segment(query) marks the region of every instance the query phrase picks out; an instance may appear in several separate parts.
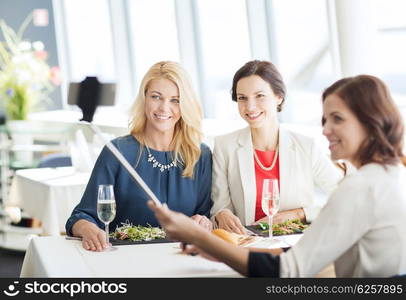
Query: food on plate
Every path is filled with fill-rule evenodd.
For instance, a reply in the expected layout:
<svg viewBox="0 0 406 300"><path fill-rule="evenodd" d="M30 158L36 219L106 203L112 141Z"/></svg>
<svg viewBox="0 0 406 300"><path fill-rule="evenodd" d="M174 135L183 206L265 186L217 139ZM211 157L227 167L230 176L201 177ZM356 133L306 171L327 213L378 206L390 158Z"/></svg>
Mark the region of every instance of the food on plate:
<svg viewBox="0 0 406 300"><path fill-rule="evenodd" d="M121 227L117 227L115 231L109 235L113 238L121 240L142 241L150 241L156 239L162 239L166 237L166 233L162 229L158 227L153 227L150 225L146 226L137 225L133 225L130 223L121 223L122 225Z"/></svg>
<svg viewBox="0 0 406 300"><path fill-rule="evenodd" d="M273 231L273 235L286 235L299 233L303 233L303 231L310 225L304 224L298 219L294 219L292 220L288 220L282 223L274 224L272 226ZM261 234L268 234L269 229L269 225L267 223L261 222L256 226L257 231L258 230L262 230Z"/></svg>
<svg viewBox="0 0 406 300"><path fill-rule="evenodd" d="M232 244L239 246L244 246L253 242L256 241L257 237L248 235L243 235L229 232L223 229L216 229L212 231L212 233L226 241Z"/></svg>

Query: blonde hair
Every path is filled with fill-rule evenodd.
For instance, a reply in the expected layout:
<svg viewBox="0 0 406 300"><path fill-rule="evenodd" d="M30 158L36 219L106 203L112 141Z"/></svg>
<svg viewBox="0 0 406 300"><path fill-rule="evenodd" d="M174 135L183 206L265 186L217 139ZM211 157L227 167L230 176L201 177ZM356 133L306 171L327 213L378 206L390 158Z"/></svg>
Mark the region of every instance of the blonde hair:
<svg viewBox="0 0 406 300"><path fill-rule="evenodd" d="M201 152L200 146L203 135L201 129L202 112L199 100L192 87L191 81L187 73L178 63L169 61L163 61L155 64L151 67L145 75L139 88L138 94L132 108L132 117L129 124L130 133L135 136L141 145L137 165L141 156L145 142L144 131L146 126L145 105L145 96L149 83L155 79L167 79L176 84L179 90L179 101L181 117L175 126L174 135L171 144L173 146L174 160L184 166L183 177L188 177L192 178L194 173L194 168L200 156Z"/></svg>

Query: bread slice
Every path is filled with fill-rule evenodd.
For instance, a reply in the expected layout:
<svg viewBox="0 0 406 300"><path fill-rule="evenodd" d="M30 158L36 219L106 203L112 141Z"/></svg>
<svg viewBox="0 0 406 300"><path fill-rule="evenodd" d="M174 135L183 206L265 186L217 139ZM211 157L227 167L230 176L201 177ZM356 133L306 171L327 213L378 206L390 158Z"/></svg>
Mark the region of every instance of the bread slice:
<svg viewBox="0 0 406 300"><path fill-rule="evenodd" d="M227 231L223 229L216 229L211 232L226 241L234 245L239 246L243 246L249 244L253 242L257 239L255 236L243 235L230 232Z"/></svg>

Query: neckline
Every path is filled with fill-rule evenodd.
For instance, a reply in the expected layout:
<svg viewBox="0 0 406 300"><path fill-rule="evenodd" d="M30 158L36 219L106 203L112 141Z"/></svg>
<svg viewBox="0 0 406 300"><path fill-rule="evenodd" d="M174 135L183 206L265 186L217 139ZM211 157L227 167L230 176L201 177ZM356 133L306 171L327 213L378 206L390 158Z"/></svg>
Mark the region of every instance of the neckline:
<svg viewBox="0 0 406 300"><path fill-rule="evenodd" d="M257 149L254 149L256 152L261 154L265 153L266 154L270 153L274 153L277 151L275 150L269 150L265 151Z"/></svg>
<svg viewBox="0 0 406 300"><path fill-rule="evenodd" d="M174 151L162 151L154 149L155 148L148 147L150 151L152 151L158 153L171 153ZM135 142L138 143L139 146L143 145L146 149L146 145L141 143L142 142L138 141L138 139L131 134L130 135Z"/></svg>
<svg viewBox="0 0 406 300"><path fill-rule="evenodd" d="M278 156L279 152L278 149L277 149L274 154L274 156L272 160L271 165L268 167L264 166L259 157L258 156L256 151L254 151L254 159L257 164L263 171L267 171L268 172L273 170L278 160Z"/></svg>

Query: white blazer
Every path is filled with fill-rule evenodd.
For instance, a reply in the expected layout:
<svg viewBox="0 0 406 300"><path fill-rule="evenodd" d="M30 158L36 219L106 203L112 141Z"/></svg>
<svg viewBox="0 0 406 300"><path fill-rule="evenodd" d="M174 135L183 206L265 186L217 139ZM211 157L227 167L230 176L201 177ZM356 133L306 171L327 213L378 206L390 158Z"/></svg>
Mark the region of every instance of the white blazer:
<svg viewBox="0 0 406 300"><path fill-rule="evenodd" d="M303 208L307 219L310 223L317 215L324 203L316 203L314 192L314 186L316 185L328 194L332 192L343 175L334 165L329 158L316 147L313 139L293 132L280 127L279 136L279 159L280 181L280 211L298 208ZM222 209L230 209L241 221L245 225L251 225L255 220L256 184L253 147L250 128L249 127L215 138L213 154L212 198L214 203L211 212L212 220Z"/></svg>

